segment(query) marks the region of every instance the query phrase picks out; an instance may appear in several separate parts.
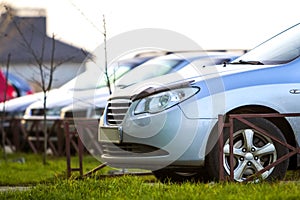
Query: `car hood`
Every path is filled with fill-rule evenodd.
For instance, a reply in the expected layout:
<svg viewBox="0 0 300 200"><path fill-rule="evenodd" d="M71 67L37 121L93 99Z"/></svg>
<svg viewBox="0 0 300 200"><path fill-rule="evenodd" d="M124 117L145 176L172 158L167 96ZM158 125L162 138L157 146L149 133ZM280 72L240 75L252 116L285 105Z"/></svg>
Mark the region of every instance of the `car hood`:
<svg viewBox="0 0 300 200"><path fill-rule="evenodd" d="M139 99L151 94L152 94L169 89L183 87L191 84L197 82L213 78L220 77L227 75L249 71L256 70L273 66L267 65L249 65L227 64L225 67L224 65L206 66L200 67L190 66L183 68L183 69L173 73L150 79L144 81L133 85L124 86L116 89L109 99L122 98L129 98L132 100Z"/></svg>
<svg viewBox="0 0 300 200"><path fill-rule="evenodd" d="M61 110L64 112L71 111L75 111L84 110L90 108L104 108L106 106L108 95L107 96L101 97L90 98L86 99L83 101L78 101L62 108Z"/></svg>
<svg viewBox="0 0 300 200"><path fill-rule="evenodd" d="M74 103L81 102L86 102L84 101L90 102L91 100L89 99L98 98L106 98L106 100L109 96L108 89L106 88L101 88L97 89L81 90L76 91L70 90L63 90L61 89L54 92L50 92L47 97L46 104L47 109L63 107L67 106ZM29 106L28 107L27 109L42 109L43 107L43 99L39 99L41 100L35 102Z"/></svg>
<svg viewBox="0 0 300 200"><path fill-rule="evenodd" d="M0 109L3 110L5 105L5 112L13 113L14 112L21 112L25 110L27 106L34 102L42 99L43 97L43 93L39 93L41 92L37 93L36 93L20 97L9 100L4 103L5 102L1 102L0 105Z"/></svg>

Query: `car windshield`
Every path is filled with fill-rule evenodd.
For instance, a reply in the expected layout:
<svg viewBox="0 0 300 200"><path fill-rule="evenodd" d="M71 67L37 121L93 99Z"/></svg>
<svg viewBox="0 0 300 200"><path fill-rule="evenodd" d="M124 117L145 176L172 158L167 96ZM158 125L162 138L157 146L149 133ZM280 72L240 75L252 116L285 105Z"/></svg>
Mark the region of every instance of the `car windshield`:
<svg viewBox="0 0 300 200"><path fill-rule="evenodd" d="M235 63L244 64L282 64L287 63L299 57L300 53L300 24L288 29L280 34L277 35L263 43L247 53L242 56L231 62L231 64L237 64Z"/></svg>
<svg viewBox="0 0 300 200"><path fill-rule="evenodd" d="M109 67L107 71L107 75L109 78L109 83L112 84L114 83L127 72L132 68L130 66L122 65L120 66L115 66ZM107 78L104 76L99 82L97 88L101 88L107 86Z"/></svg>
<svg viewBox="0 0 300 200"><path fill-rule="evenodd" d="M184 62L184 60L180 59L165 59L167 60L159 59L154 59L139 66L131 70L118 81L117 86L118 87L125 87L139 82L148 79L160 76L168 73L172 71L173 68L177 66L182 62Z"/></svg>
<svg viewBox="0 0 300 200"><path fill-rule="evenodd" d="M99 88L106 87L107 85L106 76L105 78L104 74L98 82L94 77L96 76L94 75L99 73L99 69L87 68L87 70L78 76L68 82L61 87L62 89L75 90L83 90ZM120 65L116 64L112 64L114 65L108 67L107 73L111 84L112 83L113 83L130 70L131 68L130 64L127 65L125 64Z"/></svg>

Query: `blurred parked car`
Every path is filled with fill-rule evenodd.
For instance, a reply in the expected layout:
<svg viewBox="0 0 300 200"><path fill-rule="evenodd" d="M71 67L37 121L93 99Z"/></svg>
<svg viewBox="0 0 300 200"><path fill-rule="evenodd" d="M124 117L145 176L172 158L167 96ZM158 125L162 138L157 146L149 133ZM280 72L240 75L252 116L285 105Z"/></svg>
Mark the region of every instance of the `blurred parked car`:
<svg viewBox="0 0 300 200"><path fill-rule="evenodd" d="M61 99L62 102L66 100L68 103L73 100L74 92L78 92L77 91L88 94L90 91L95 89L93 84L91 82L93 81L89 77L93 72L93 68L87 68L86 71L80 74L76 77L69 81L59 88L53 89L49 91L47 100L48 104L51 104L51 99L57 100ZM14 116L23 117L25 113L27 107L35 102L43 102L43 92L38 92L33 94L32 94L12 99L8 101L4 104L0 102L0 108L2 111L5 104L5 111L6 116ZM135 60L127 60L130 61L130 65L137 65L146 61L152 58L158 54L154 52L150 55L137 55ZM84 84L79 85L81 86L76 85L76 81L81 78L85 80ZM61 110L54 109L46 112L59 114ZM42 115L43 109L41 110L37 110L38 115ZM37 117L41 119L41 116ZM160 52L163 53L165 52Z"/></svg>
<svg viewBox="0 0 300 200"><path fill-rule="evenodd" d="M141 168L151 170L160 181L210 180L219 180L220 171L223 167L224 175L229 175L233 169L234 180L240 182L245 181L252 176L253 181L282 179L288 169L297 169L300 165L297 152L289 159L283 159L289 152L289 148L298 148L300 141L300 117L272 118L263 117L248 119L248 124L234 119L233 136L233 145L231 146L229 140L229 129L225 129L224 137L220 147L217 141L219 135L218 128L218 115L259 113L257 114L274 113L300 113L300 23L275 36L228 64L206 67L196 66L195 70L185 73L186 67L182 69L180 73L169 74L132 85L128 84L115 90L109 99L99 126L99 140L102 145L102 161L113 167L126 168ZM230 165L230 147L233 147L233 165ZM185 74L187 78L182 78L181 74ZM221 148L224 153L220 155Z"/></svg>
<svg viewBox="0 0 300 200"><path fill-rule="evenodd" d="M83 102L90 98L103 98L107 99L109 95L109 91L107 85L106 79L104 76L95 87L95 80L93 80L93 76L97 76L96 72L91 69L89 72L82 74L78 77L74 79L67 84L55 93L49 93L47 99L46 108L47 106L46 113L48 119L60 119L60 112L62 108L71 104ZM117 61L113 63L109 67L107 73L111 84L112 90L114 86L114 82L134 68L160 54L166 54L163 52L157 53L155 52L148 55L139 55L132 58ZM24 114L24 119L42 119L44 111L43 101L42 99L34 102L28 106ZM71 84L73 89L69 91L65 91L64 88L69 88ZM60 91L60 94L56 93Z"/></svg>
<svg viewBox="0 0 300 200"><path fill-rule="evenodd" d="M17 93L15 89L11 84L6 78L3 72L0 69L0 102L3 102L17 97Z"/></svg>
<svg viewBox="0 0 300 200"><path fill-rule="evenodd" d="M8 81L13 85L17 93L17 97L23 96L26 95L34 93L31 87L27 81L23 79L19 76L14 74L13 73L4 71L3 73L8 76L7 77Z"/></svg>
<svg viewBox="0 0 300 200"><path fill-rule="evenodd" d="M125 87L142 81L148 79L177 71L192 63L200 62L202 66L209 65L213 65L231 61L244 53L244 51L215 51L211 52L203 51L186 51L181 52L171 52L166 55L162 55L152 59L131 70L119 79L118 79L116 83L116 87L119 88ZM77 101L76 103L72 103L61 109L61 118L79 117L90 118L100 118L106 105L109 95L107 92L107 95L98 97L94 96L84 101Z"/></svg>

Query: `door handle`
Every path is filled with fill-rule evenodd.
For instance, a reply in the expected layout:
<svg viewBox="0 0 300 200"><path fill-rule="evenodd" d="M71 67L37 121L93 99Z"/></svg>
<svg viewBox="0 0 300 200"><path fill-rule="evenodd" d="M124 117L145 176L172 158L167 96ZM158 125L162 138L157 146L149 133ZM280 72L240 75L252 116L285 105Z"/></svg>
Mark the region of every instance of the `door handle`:
<svg viewBox="0 0 300 200"><path fill-rule="evenodd" d="M300 89L291 89L289 92L292 94L300 94Z"/></svg>

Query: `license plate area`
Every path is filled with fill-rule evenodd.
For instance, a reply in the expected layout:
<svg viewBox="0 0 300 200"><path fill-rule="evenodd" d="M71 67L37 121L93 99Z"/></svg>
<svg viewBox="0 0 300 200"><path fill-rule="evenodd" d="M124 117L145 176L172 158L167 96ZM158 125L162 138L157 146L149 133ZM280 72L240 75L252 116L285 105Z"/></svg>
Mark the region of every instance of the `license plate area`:
<svg viewBox="0 0 300 200"><path fill-rule="evenodd" d="M122 127L100 127L99 132L98 140L101 142L121 143L122 141L123 136L122 131Z"/></svg>

